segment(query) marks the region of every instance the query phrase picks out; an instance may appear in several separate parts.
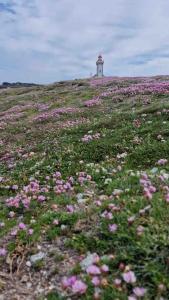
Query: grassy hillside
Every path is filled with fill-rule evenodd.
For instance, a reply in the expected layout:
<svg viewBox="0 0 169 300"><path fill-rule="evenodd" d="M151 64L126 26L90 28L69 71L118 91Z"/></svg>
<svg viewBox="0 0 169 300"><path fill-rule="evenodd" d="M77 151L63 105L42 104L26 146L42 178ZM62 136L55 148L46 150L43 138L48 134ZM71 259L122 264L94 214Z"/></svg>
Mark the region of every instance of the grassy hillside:
<svg viewBox="0 0 169 300"><path fill-rule="evenodd" d="M0 293L3 300L23 299L53 300L60 299L101 299L105 300L118 299L136 299L155 300L169 299L169 92L169 77L160 76L151 78L110 78L68 81L46 86L23 88L11 88L0 91Z"/></svg>

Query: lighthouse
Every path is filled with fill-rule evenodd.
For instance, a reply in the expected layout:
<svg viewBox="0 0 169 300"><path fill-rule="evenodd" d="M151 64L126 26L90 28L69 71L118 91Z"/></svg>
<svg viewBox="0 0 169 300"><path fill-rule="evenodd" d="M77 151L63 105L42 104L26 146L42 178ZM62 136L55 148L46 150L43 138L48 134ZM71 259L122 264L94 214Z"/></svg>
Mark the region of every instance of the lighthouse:
<svg viewBox="0 0 169 300"><path fill-rule="evenodd" d="M104 62L102 58L102 55L100 55L99 54L98 59L96 62L97 70L96 77L99 77L100 78L104 76L103 73L103 66Z"/></svg>

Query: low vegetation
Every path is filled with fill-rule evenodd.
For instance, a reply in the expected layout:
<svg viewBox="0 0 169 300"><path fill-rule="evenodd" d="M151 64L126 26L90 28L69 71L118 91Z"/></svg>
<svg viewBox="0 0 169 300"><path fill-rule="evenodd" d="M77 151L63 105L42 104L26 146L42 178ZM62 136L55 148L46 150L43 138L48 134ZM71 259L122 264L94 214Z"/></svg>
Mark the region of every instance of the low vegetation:
<svg viewBox="0 0 169 300"><path fill-rule="evenodd" d="M110 78L68 81L46 86L2 89L0 93L0 264L0 288L3 299L35 299L42 300L73 299L134 300L138 299L155 300L169 299L169 143L169 78L164 76L149 78Z"/></svg>

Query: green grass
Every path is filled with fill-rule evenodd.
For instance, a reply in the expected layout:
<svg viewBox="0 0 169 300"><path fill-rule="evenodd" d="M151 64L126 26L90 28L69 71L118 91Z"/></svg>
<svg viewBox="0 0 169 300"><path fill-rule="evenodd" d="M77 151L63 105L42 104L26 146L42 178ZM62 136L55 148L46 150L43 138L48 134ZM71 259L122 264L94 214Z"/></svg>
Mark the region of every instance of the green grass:
<svg viewBox="0 0 169 300"><path fill-rule="evenodd" d="M37 89L11 90L6 91L0 95L0 110L4 112L16 105L32 103L51 103L52 108L69 106L83 109L82 113L62 115L59 120L54 118L41 124L35 124L31 119L39 112L35 109L29 109L25 111L25 116L16 121L9 121L5 129L0 131L0 138L3 142L0 148L0 176L3 180L0 184L0 222L6 224L0 228L0 248L5 247L10 255L14 254L19 245L29 249L26 260L39 243L45 242L52 246L59 238L63 243L62 250L67 252L71 259L75 252L77 257L76 265L71 269L67 269L66 275L75 274L86 282L88 286L87 292L80 296L73 296L70 291L62 297L57 287L47 295L47 300L66 299L71 295L72 299L93 299L94 289L89 276L80 268L79 261L80 254L86 256L89 250L92 254L97 252L100 257L107 255L113 255L113 259L104 261L109 267L109 273L104 276L109 284L101 287L101 299L127 299L132 292L132 285L122 281L120 289L115 288L113 282L115 278L122 278L122 272L119 268L120 262L136 273L137 281L136 286L141 286L148 289L143 299L169 299L169 293L169 242L168 238L169 232L169 207L165 200L164 186L169 186L169 164L162 166L157 166L157 161L162 158L168 159L169 149L169 115L166 113L156 114L169 107L167 95L156 95L150 96L150 104L143 104L144 96L140 95L137 99L123 96L123 102L114 102L110 97L102 99L101 105L89 108L83 107L83 102L114 86L116 82L110 83L106 87L90 88L88 81L78 81L72 82L65 82L47 87L41 87ZM40 188L48 187L48 191L38 193L46 195L46 201L39 203L36 198L32 199L29 209L20 208L8 208L5 203L6 199L16 195L17 191L12 190L12 185L18 185L18 193L32 180L38 180ZM63 180L67 181L71 175L74 179L73 190L62 194L56 194L53 189L55 185L53 174L60 170ZM146 172L157 190L150 201L145 198L139 182L142 172ZM58 126L60 120L64 122L82 118L86 118L91 122L72 127L64 128ZM101 216L109 207L112 203L121 209L117 212L113 212L113 219L109 220ZM27 227L26 231L19 231L16 238L11 236L11 230L18 226L21 221L25 223ZM92 181L87 181L81 186L78 180L78 172L85 172L92 177ZM81 140L84 135L100 133L100 139L85 143ZM65 261L64 253L53 255L47 254L57 265ZM31 269L32 275L36 272L45 269L45 262L41 261ZM119 227L114 234L109 232L108 226L115 223ZM61 280L65 273L56 265L56 275ZM150 204L152 208L141 216L139 211ZM115 189L119 189L123 192L117 197L112 198L112 194ZM140 225L144 227L143 235L138 236L137 229ZM3 270L7 267L5 258L1 258L0 263ZM136 217L132 225L128 226L128 219L131 215ZM73 205L76 210L72 213L68 212L67 205ZM83 195L84 202L77 202L79 192ZM135 127L133 122L137 118L140 122L140 127ZM103 195L106 200L101 200L101 205L97 207L96 203ZM35 98L28 94L29 90L38 94ZM8 214L11 210L15 212L15 216L11 219ZM29 237L27 232L30 227L35 231ZM120 159L118 155L126 152L126 157ZM160 283L165 285L164 291L159 290ZM164 181L159 180L162 174L166 174ZM60 220L57 226L52 223L56 219ZM129 85L134 82L129 81L120 85ZM57 205L57 210L52 209L53 205ZM152 168L158 168L154 173ZM158 138L161 134L163 141ZM31 192L27 195L32 196Z"/></svg>

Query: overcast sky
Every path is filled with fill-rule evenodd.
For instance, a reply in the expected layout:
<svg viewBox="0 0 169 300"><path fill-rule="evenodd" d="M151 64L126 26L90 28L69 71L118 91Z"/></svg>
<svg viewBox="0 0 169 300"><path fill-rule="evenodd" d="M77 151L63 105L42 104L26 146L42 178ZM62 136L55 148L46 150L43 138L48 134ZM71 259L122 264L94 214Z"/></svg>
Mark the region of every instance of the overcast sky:
<svg viewBox="0 0 169 300"><path fill-rule="evenodd" d="M96 66L95 64L98 54L101 53L105 61L104 68L105 75L122 76L131 76L165 74L169 74L169 0L54 0L0 0L0 82L5 81L39 82L44 83L48 83L60 80L88 77L96 72Z"/></svg>

